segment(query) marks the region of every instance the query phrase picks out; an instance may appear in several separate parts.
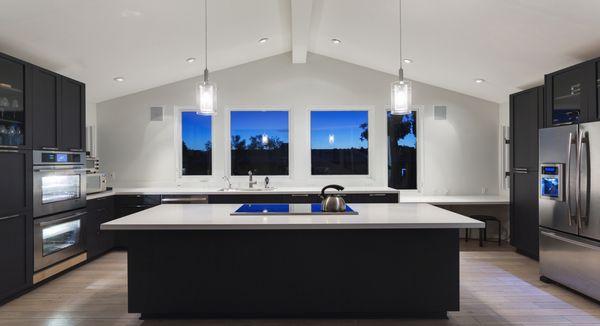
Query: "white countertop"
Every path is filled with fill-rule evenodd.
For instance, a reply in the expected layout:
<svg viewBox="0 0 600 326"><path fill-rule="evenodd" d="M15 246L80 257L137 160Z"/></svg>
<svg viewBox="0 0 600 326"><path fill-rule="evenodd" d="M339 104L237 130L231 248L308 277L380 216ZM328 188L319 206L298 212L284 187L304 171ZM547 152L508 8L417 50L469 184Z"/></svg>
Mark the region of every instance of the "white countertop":
<svg viewBox="0 0 600 326"><path fill-rule="evenodd" d="M507 205L510 203L510 199L506 196L490 195L440 195L436 196L422 195L409 195L401 194L398 200L402 203L427 203L435 205Z"/></svg>
<svg viewBox="0 0 600 326"><path fill-rule="evenodd" d="M483 228L485 223L427 204L420 203L406 204L349 204L351 208L358 212L358 215L270 215L266 216L252 215L229 215L241 205L237 204L179 204L161 205L102 224L100 229L107 230L220 230L293 229L429 229L456 228Z"/></svg>
<svg viewBox="0 0 600 326"><path fill-rule="evenodd" d="M204 187L200 188L188 187L141 187L139 188L116 188L115 191L119 194L125 195L132 194L136 195L139 194L147 195L164 194L188 194L193 195L197 194L204 195L225 195L229 194L233 195L240 194L264 195L273 194L294 194L321 193L321 187L276 187L269 190L258 191L249 190L219 191L220 187ZM398 190L387 187L347 187L340 193L398 193ZM336 191L331 189L327 192L334 192Z"/></svg>

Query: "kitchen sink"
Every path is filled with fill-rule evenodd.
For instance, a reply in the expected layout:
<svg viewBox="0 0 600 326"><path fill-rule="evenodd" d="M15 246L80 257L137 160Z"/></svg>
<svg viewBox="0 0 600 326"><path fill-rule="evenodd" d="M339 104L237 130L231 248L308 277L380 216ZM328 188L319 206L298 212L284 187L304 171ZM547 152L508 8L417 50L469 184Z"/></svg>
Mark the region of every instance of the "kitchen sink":
<svg viewBox="0 0 600 326"><path fill-rule="evenodd" d="M275 187L271 187L267 188L255 187L257 188L221 188L217 190L220 192L267 192L272 191L276 189Z"/></svg>

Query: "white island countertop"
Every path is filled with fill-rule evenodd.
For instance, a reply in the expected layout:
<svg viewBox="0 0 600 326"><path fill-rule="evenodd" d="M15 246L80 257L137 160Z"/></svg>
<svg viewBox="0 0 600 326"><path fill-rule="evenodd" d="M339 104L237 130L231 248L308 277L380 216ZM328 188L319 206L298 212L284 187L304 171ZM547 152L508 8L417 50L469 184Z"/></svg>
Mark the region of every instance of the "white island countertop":
<svg viewBox="0 0 600 326"><path fill-rule="evenodd" d="M270 230L279 229L435 229L458 228L484 228L484 223L459 214L442 209L429 204L417 203L401 203L399 204L348 204L352 209L358 212L358 215L232 215L230 214L242 205L236 204L179 204L161 205L108 222L101 225L101 230L251 230L266 229Z"/></svg>

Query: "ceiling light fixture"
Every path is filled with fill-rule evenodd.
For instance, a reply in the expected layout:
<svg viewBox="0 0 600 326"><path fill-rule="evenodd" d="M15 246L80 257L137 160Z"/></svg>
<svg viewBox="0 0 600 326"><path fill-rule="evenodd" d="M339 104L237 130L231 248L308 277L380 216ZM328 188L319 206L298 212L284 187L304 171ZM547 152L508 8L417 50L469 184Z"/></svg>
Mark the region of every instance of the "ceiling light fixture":
<svg viewBox="0 0 600 326"><path fill-rule="evenodd" d="M117 77L113 78L114 81L119 82L124 82L125 78L124 80L124 77Z"/></svg>
<svg viewBox="0 0 600 326"><path fill-rule="evenodd" d="M196 58L192 57L188 58L185 60L187 63L192 63L196 61Z"/></svg>
<svg viewBox="0 0 600 326"><path fill-rule="evenodd" d="M259 42L261 44L262 44L266 43L269 39L270 38L265 38L267 37L259 39L258 43Z"/></svg>
<svg viewBox="0 0 600 326"><path fill-rule="evenodd" d="M197 103L199 107L199 114L206 115L215 115L217 108L217 85L214 83L209 81L208 60L208 41L207 4L208 0L205 0L204 4L205 24L205 67L203 77L203 81L197 87L196 91L196 95Z"/></svg>
<svg viewBox="0 0 600 326"><path fill-rule="evenodd" d="M407 64L409 64L413 63L413 60L411 59L405 58L407 59L403 59L403 62Z"/></svg>
<svg viewBox="0 0 600 326"><path fill-rule="evenodd" d="M402 14L402 1L399 0L399 60L400 67L398 73L398 80L393 82L391 85L391 113L394 115L405 115L411 113L412 101L412 89L410 81L404 79L404 74L402 64L404 61L402 58L402 26L401 22Z"/></svg>
<svg viewBox="0 0 600 326"><path fill-rule="evenodd" d="M334 44L341 44L342 42L340 39L334 38L330 40L332 41L331 42Z"/></svg>
<svg viewBox="0 0 600 326"><path fill-rule="evenodd" d="M480 84L485 82L485 80L481 78L477 78L479 79L475 79L474 82Z"/></svg>

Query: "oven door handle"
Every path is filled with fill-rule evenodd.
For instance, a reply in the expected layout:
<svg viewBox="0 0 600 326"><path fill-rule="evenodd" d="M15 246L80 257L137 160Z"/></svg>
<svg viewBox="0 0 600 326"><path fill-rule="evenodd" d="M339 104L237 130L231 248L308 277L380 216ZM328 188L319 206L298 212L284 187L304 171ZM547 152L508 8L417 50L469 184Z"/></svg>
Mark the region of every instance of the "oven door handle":
<svg viewBox="0 0 600 326"><path fill-rule="evenodd" d="M86 172L86 170L85 168L81 168L63 167L55 167L53 168L34 168L34 172L46 172L63 171L82 172Z"/></svg>
<svg viewBox="0 0 600 326"><path fill-rule="evenodd" d="M52 224L56 224L57 222L61 222L66 220L73 219L80 216L85 215L88 213L86 212L80 212L73 215L66 217L53 220L44 222L40 222L39 225L43 227L44 226Z"/></svg>

